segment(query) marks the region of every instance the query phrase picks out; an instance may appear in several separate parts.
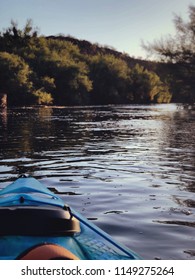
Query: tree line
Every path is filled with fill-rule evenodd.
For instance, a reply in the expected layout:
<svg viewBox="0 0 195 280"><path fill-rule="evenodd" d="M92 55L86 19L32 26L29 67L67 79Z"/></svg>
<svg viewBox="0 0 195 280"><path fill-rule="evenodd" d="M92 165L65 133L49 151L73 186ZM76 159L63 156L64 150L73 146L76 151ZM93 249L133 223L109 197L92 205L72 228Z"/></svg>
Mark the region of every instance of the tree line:
<svg viewBox="0 0 195 280"><path fill-rule="evenodd" d="M189 19L186 22L181 16L175 15L173 22L175 26L175 35L168 35L157 40L152 43L147 44L143 44L144 49L150 54L154 55L155 59L161 62L156 69L160 76L165 78L169 85L170 90L172 94L172 102L178 102L195 103L195 5L190 5L188 8Z"/></svg>
<svg viewBox="0 0 195 280"><path fill-rule="evenodd" d="M38 30L33 27L32 20L27 20L23 29L19 29L17 23L12 20L10 27L0 33L0 93L6 93L8 97L8 105L30 105L34 104L43 105L104 105L108 104L155 103L184 102L194 102L194 77L195 71L194 66L195 52L194 48L195 28L195 7L190 5L190 19L188 24L178 17L174 20L178 32L175 38L154 43L143 47L149 51L155 52L159 54L161 58L166 58L160 63L155 63L133 59L110 48L100 46L68 37L60 36L56 37L52 36L48 37L40 36ZM177 39L177 45L169 43ZM184 50L182 44L187 44Z"/></svg>

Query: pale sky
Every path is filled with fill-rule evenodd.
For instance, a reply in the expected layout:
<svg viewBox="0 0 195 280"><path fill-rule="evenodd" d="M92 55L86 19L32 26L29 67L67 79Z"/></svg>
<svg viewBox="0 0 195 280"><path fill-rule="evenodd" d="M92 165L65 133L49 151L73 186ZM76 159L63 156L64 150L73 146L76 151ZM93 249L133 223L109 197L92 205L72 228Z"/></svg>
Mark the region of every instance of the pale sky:
<svg viewBox="0 0 195 280"><path fill-rule="evenodd" d="M174 14L181 15L184 19L188 19L188 6L191 4L195 5L195 0L5 0L0 0L0 31L10 26L11 20L17 21L20 28L24 26L27 19L32 19L34 26L39 28L40 34L47 35L55 35L59 34L70 35L79 39L87 40L91 42L114 47L116 50L127 53L131 56L145 58L147 54L141 47L141 39L145 42L152 42L175 31L173 22Z"/></svg>

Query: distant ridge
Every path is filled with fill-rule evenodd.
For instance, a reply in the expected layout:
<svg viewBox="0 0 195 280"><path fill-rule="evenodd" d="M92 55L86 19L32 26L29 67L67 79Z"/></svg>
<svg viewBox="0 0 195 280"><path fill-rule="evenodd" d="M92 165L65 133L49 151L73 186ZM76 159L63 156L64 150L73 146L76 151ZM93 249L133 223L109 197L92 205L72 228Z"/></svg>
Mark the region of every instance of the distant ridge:
<svg viewBox="0 0 195 280"><path fill-rule="evenodd" d="M128 65L128 66L133 67L137 64L141 65L145 67L149 70L152 71L156 71L157 66L159 63L152 61L145 60L141 58L139 58L131 57L129 54L118 51L113 48L114 47L101 45L97 43L92 43L86 40L78 39L71 36L56 35L50 35L52 36L48 36L45 38L58 40L71 42L73 44L78 46L82 54L90 55L103 54L107 54L112 55L125 61Z"/></svg>

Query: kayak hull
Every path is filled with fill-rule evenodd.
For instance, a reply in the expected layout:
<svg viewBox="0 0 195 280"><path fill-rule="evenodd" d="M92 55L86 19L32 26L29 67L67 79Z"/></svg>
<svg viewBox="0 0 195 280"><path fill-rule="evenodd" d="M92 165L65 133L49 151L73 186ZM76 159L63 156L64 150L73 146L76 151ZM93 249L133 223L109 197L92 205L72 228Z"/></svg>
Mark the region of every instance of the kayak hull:
<svg viewBox="0 0 195 280"><path fill-rule="evenodd" d="M138 255L131 250L118 243L110 236L90 222L74 210L65 205L63 200L45 187L37 180L33 178L19 178L16 181L0 191L0 217L2 226L0 230L0 259L17 259L24 252L31 248L45 244L55 244L61 246L75 255L78 259L85 260L120 260L141 259ZM44 209L41 213L40 209Z"/></svg>

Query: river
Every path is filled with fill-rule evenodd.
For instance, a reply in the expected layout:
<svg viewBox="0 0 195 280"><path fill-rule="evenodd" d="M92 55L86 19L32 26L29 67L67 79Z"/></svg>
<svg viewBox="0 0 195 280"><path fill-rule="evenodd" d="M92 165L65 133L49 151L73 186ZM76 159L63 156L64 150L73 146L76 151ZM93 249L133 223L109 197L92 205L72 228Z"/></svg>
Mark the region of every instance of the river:
<svg viewBox="0 0 195 280"><path fill-rule="evenodd" d="M0 114L0 189L4 187L14 180L21 174L26 173L35 177L58 193L65 202L73 207L120 242L134 250L145 259L195 259L195 116L195 107L170 104L165 105L97 106L93 107L29 108L17 108L1 109Z"/></svg>

